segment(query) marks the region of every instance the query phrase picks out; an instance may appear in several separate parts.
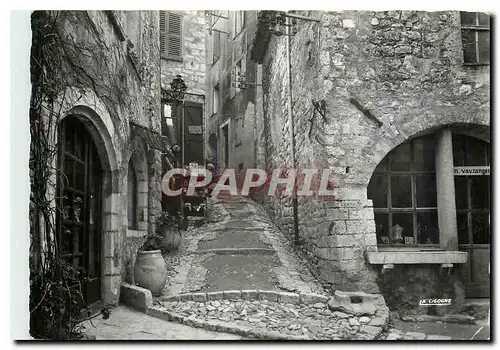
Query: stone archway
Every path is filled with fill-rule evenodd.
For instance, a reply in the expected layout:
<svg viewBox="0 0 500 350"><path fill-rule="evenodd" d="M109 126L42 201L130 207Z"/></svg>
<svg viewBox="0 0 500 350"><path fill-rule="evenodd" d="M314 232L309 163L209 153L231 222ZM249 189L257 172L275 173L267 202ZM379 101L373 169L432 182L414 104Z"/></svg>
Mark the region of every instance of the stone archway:
<svg viewBox="0 0 500 350"><path fill-rule="evenodd" d="M93 108L83 105L77 105L67 110L64 115L63 120L69 116L76 118L83 124L91 136L94 143L101 162L102 173L101 184L102 191L101 244L101 301L111 304L117 304L119 300L119 295L121 280L121 245L123 234L121 219L122 214L121 209L122 205L121 201L118 171L118 149L112 140L113 131L111 119L108 113L100 115Z"/></svg>

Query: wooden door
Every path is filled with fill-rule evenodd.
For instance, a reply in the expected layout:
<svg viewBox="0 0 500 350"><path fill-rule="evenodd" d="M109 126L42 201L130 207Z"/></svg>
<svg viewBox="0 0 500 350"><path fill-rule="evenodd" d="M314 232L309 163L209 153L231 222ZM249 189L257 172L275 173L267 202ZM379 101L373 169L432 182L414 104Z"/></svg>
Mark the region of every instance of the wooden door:
<svg viewBox="0 0 500 350"><path fill-rule="evenodd" d="M60 207L58 222L58 239L61 257L75 266L85 269L90 281L84 286L83 293L87 304L100 300L101 274L101 191L102 171L99 156L90 134L84 125L77 119L73 117L66 117L61 124L60 171L59 181Z"/></svg>

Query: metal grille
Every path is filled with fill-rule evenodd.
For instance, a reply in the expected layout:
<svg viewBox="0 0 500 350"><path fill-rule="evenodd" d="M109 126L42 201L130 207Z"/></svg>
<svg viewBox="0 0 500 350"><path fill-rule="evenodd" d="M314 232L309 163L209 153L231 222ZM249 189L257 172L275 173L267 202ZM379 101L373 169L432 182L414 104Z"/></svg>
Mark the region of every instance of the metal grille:
<svg viewBox="0 0 500 350"><path fill-rule="evenodd" d="M170 149L171 145L167 137L164 136L159 133L145 127L132 122L129 122L133 133L135 133L146 141L148 145L152 148L160 151L164 153L172 154Z"/></svg>

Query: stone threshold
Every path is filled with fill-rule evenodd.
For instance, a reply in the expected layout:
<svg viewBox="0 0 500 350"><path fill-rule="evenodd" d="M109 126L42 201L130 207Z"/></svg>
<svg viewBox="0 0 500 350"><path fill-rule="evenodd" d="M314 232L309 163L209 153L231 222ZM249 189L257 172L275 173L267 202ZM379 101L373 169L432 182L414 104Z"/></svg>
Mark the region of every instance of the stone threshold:
<svg viewBox="0 0 500 350"><path fill-rule="evenodd" d="M272 255L277 253L273 249L265 248L215 248L214 249L196 250L197 251L190 250L185 252L188 254L199 254L197 255L206 254L229 255L248 255L252 254L263 255Z"/></svg>

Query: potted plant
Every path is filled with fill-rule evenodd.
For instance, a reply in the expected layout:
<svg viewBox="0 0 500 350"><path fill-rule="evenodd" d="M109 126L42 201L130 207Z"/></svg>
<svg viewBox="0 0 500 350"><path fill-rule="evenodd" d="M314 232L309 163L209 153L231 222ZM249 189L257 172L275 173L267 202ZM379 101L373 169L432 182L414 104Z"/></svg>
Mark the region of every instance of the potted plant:
<svg viewBox="0 0 500 350"><path fill-rule="evenodd" d="M151 234L147 236L145 241L138 251L134 268L134 276L136 284L144 288L149 289L154 296L160 295L166 283L167 275L167 266L162 254L163 242L163 237L157 234Z"/></svg>
<svg viewBox="0 0 500 350"><path fill-rule="evenodd" d="M162 247L163 252L175 251L180 247L182 240L180 230L183 223L183 219L180 212L172 213L167 211L163 211L160 215L157 220L157 233L163 238Z"/></svg>

